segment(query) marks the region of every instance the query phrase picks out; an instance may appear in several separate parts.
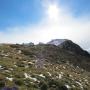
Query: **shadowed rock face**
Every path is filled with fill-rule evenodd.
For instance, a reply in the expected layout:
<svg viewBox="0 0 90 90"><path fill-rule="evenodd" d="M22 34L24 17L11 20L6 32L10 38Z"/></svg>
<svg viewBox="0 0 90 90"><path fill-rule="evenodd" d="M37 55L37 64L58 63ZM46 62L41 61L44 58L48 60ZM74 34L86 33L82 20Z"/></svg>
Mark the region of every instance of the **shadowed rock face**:
<svg viewBox="0 0 90 90"><path fill-rule="evenodd" d="M70 40L67 40L65 41L58 46L64 49L72 52L76 54L90 57L90 55L87 51L83 50L80 46L74 43Z"/></svg>
<svg viewBox="0 0 90 90"><path fill-rule="evenodd" d="M86 51L81 48L81 47L70 40L66 39L54 39L47 43L48 44L55 45L60 47L61 48L72 52L73 53L80 55L86 56L90 57L90 54Z"/></svg>

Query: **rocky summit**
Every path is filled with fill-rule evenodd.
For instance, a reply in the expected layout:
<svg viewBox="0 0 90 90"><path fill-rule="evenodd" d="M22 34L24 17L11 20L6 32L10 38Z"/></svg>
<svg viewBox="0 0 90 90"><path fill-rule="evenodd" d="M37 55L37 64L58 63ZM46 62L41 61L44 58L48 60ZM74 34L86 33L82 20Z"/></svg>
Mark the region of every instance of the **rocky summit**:
<svg viewBox="0 0 90 90"><path fill-rule="evenodd" d="M50 41L46 44L50 44L58 46L59 45L68 40L66 39L54 39Z"/></svg>
<svg viewBox="0 0 90 90"><path fill-rule="evenodd" d="M51 41L46 44L40 43L36 45L32 44L34 43L24 44L1 44L0 47L0 90L90 90L90 54L86 51L81 48L81 47L70 40L64 39L56 39Z"/></svg>

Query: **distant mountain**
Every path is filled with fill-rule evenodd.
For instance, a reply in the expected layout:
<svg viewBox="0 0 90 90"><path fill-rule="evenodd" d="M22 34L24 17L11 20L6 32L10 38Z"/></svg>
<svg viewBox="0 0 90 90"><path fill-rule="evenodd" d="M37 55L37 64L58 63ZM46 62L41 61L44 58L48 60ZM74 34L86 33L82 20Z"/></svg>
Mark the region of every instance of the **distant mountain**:
<svg viewBox="0 0 90 90"><path fill-rule="evenodd" d="M90 58L90 55L87 51L83 50L80 46L70 40L66 39L56 39L52 40L46 44L49 44L58 46L63 49L70 51L70 52L74 53L85 56L89 56Z"/></svg>

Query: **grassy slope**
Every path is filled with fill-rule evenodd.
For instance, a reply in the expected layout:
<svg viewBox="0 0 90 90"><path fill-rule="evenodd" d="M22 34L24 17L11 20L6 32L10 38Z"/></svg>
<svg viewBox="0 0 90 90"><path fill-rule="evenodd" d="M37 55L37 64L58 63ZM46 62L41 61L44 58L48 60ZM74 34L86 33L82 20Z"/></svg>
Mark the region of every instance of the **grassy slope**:
<svg viewBox="0 0 90 90"><path fill-rule="evenodd" d="M66 52L68 51L63 51L63 50L58 48L58 47L51 45L52 46L45 45L41 45L28 47L17 45L2 45L4 46L0 46L0 66L1 64L0 73L0 86L8 86L10 87L15 86L19 87L19 90L45 90L42 88L48 88L48 90L61 90L62 86L68 85L70 86L70 90L82 90L82 88L85 90L89 90L90 86L90 72L89 72L78 67L75 68L72 64L68 63L68 60L72 63L71 59L72 60L77 64L75 57L76 58L78 58L77 61L80 58L75 56L75 55L68 53ZM41 54L39 53L43 53L43 59L47 60L44 63L43 68L36 68L36 60L41 57L40 56ZM25 75L26 73L28 77L26 79ZM6 79L9 78L13 78L13 80ZM85 60L83 56L83 58L80 56L83 60ZM87 60L89 60L88 57ZM82 66L84 64L83 62ZM21 50L22 52L19 51ZM38 58L35 57L37 56Z"/></svg>

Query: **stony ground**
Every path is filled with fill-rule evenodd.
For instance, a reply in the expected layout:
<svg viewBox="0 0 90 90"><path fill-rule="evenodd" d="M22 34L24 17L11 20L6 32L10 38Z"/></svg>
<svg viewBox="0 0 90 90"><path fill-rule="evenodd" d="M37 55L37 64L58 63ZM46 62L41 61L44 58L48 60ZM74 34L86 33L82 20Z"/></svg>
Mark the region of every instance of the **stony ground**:
<svg viewBox="0 0 90 90"><path fill-rule="evenodd" d="M78 66L74 66L68 62L66 63L52 63L45 61L42 60L40 63L37 58L33 58L32 56L29 56L21 52L23 51L17 48L13 48L9 45L1 45L0 48L0 90L2 90L3 87L8 87L12 88L13 87L17 87L18 89L19 90L90 90L90 72L86 71L87 70L82 69ZM16 88L15 90L17 90Z"/></svg>

